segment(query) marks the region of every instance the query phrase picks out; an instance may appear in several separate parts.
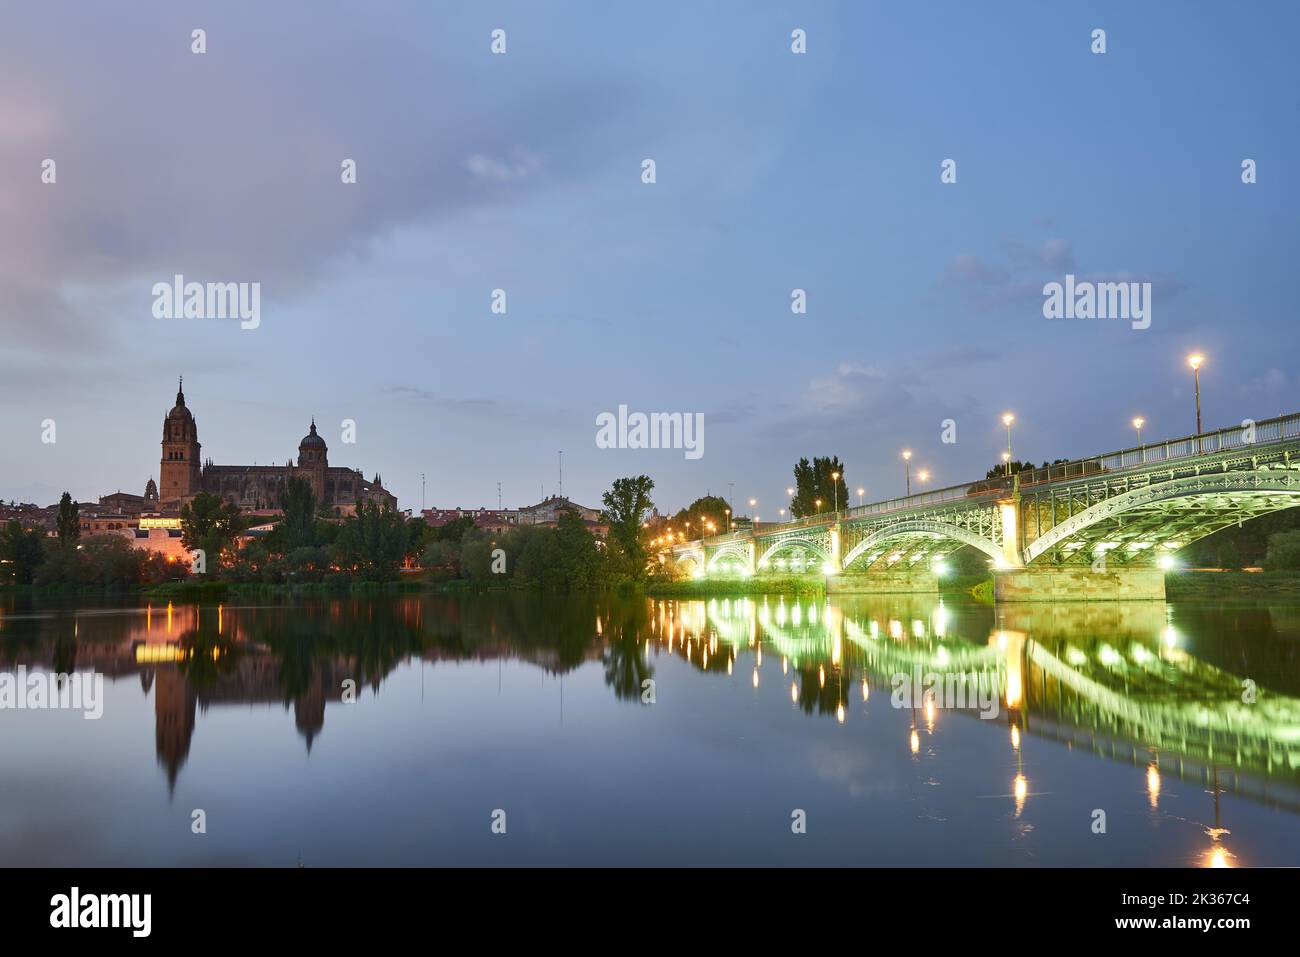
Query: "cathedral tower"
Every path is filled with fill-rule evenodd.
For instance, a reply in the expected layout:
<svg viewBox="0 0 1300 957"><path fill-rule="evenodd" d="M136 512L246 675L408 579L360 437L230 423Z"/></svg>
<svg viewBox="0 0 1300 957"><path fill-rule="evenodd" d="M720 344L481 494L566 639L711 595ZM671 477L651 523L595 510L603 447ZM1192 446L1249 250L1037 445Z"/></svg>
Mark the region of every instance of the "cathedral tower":
<svg viewBox="0 0 1300 957"><path fill-rule="evenodd" d="M159 497L164 503L191 497L201 491L200 476L200 444L197 438L197 427L194 417L185 404L182 379L178 389L175 405L165 417L163 429Z"/></svg>
<svg viewBox="0 0 1300 957"><path fill-rule="evenodd" d="M313 417L309 433L302 439L299 446L298 469L307 473L305 476L311 484L314 495L318 504L326 503L326 476L328 469L327 446L324 440L318 433Z"/></svg>

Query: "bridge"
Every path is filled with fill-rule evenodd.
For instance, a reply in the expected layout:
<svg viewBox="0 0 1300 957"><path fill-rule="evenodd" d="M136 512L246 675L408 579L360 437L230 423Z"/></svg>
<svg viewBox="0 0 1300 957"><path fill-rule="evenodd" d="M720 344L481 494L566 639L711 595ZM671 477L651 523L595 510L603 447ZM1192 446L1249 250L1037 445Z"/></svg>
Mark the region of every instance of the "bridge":
<svg viewBox="0 0 1300 957"><path fill-rule="evenodd" d="M1033 470L811 516L784 523L769 523L671 546L664 558L695 577L794 573L824 575L831 590L934 591L949 554L968 546L986 555L994 574L996 599L1003 601L1164 597L1164 574L1177 550L1220 529L1271 512L1300 505L1300 412Z"/></svg>

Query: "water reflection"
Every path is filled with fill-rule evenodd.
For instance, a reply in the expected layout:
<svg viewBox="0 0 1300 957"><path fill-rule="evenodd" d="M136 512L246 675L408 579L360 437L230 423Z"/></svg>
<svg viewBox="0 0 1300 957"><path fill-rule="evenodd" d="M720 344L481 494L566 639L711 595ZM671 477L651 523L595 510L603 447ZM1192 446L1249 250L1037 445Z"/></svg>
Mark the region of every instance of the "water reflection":
<svg viewBox="0 0 1300 957"><path fill-rule="evenodd" d="M892 739L916 763L936 768L944 747L935 731L949 721L967 721L997 734L1007 758L1004 799L1014 821L1037 799L1026 751L1046 741L1134 767L1134 788L1156 815L1171 777L1203 787L1214 823L1205 827L1207 845L1196 862L1208 867L1232 865L1219 799L1226 793L1294 814L1300 810L1300 609L1180 607L1152 603L998 607L903 595L808 600L777 596L686 601L599 598L557 599L519 596L458 599L425 596L334 599L282 606L48 607L12 598L0 610L0 669L99 670L111 681L135 680L153 698L155 749L169 788L175 788L201 717L211 709L250 703L282 704L309 752L348 679L378 695L388 674L409 662L514 660L557 676L594 663L615 699L638 706L667 655L706 678L747 683L757 696L775 686L789 707L841 734L870 719L869 707L893 704L897 675L961 675L999 690L995 721L980 721L981 705L920 697L907 703L908 719ZM1253 704L1242 699L1246 678L1259 688Z"/></svg>

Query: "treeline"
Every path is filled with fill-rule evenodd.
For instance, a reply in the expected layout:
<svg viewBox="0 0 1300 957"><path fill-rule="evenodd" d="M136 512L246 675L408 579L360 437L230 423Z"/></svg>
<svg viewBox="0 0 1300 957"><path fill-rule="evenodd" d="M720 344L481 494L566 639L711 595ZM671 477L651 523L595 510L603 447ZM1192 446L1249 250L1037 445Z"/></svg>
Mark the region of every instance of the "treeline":
<svg viewBox="0 0 1300 957"><path fill-rule="evenodd" d="M212 582L281 584L320 583L330 586L395 581L404 568L430 582L461 580L476 586L494 583L556 591L585 591L644 581L660 566L650 558L643 523L652 509L653 482L645 476L617 480L603 498L608 539L599 541L576 512L565 512L554 527L521 526L497 537L477 528L469 517L436 528L377 503L366 503L341 521L321 511L307 480L291 479L280 497L281 516L266 534L247 536L249 519L221 497L202 492L180 511L181 544L188 555L180 561L134 547L130 540L114 533L81 539L76 504L66 492L61 503L57 538L13 522L0 530L0 581L19 584L116 587L145 586L190 579Z"/></svg>

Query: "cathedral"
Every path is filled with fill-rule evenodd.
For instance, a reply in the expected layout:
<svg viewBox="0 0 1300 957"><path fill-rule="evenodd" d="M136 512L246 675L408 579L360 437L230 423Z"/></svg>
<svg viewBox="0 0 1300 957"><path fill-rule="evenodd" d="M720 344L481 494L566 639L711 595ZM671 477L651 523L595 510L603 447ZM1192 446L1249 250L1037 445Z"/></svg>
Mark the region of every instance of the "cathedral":
<svg viewBox="0 0 1300 957"><path fill-rule="evenodd" d="M216 494L234 503L243 510L279 509L280 496L291 478L304 478L310 483L319 507L329 509L340 515L352 513L357 504L371 501L396 508L396 498L384 488L378 473L372 481L366 481L359 470L328 466L327 443L318 433L313 419L309 432L299 443L297 465L290 461L282 465L216 465L209 461L201 463L196 421L185 400L181 381L174 406L164 418L159 483L156 493L163 510L177 509L201 492Z"/></svg>

